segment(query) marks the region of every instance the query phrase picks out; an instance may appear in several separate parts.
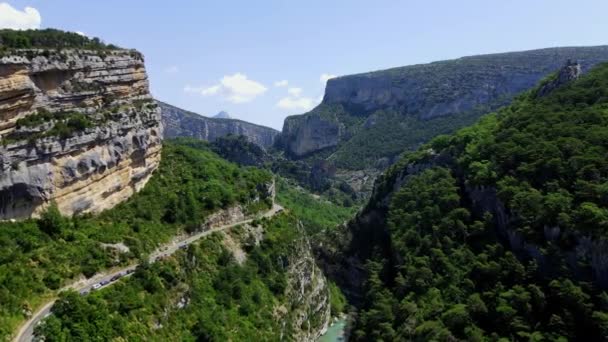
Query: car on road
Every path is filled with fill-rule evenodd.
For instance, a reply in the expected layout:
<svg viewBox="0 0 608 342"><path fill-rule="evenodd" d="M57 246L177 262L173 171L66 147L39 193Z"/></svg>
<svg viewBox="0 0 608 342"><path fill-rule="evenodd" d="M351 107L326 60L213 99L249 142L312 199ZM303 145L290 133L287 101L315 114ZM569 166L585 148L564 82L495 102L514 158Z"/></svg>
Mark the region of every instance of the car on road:
<svg viewBox="0 0 608 342"><path fill-rule="evenodd" d="M80 295L84 296L88 294L89 292L89 290L87 289L83 289L85 290L81 290L80 293L79 291Z"/></svg>
<svg viewBox="0 0 608 342"><path fill-rule="evenodd" d="M180 244L179 249L186 249L188 246L185 244L181 245Z"/></svg>
<svg viewBox="0 0 608 342"><path fill-rule="evenodd" d="M126 271L126 274L131 274L135 272L135 269L130 269Z"/></svg>
<svg viewBox="0 0 608 342"><path fill-rule="evenodd" d="M102 286L100 283L97 283L93 285L92 288L94 290L100 289Z"/></svg>
<svg viewBox="0 0 608 342"><path fill-rule="evenodd" d="M104 286L109 284L111 282L108 280L104 280L100 282L101 286Z"/></svg>

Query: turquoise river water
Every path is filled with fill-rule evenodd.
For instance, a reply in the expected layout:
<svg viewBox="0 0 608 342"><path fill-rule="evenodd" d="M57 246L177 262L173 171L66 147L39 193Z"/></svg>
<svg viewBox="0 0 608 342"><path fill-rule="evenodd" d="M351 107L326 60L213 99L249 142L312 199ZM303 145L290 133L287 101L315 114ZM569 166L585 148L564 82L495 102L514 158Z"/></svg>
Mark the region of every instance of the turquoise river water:
<svg viewBox="0 0 608 342"><path fill-rule="evenodd" d="M326 333L319 338L318 342L340 342L344 341L344 330L346 326L346 318L342 318L336 322L330 327L328 329Z"/></svg>

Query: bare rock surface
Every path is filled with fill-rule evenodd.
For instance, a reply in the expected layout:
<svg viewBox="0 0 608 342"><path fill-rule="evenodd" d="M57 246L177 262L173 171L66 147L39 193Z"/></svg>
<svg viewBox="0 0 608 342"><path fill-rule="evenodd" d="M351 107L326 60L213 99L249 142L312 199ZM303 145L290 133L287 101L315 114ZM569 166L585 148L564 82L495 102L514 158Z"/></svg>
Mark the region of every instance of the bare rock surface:
<svg viewBox="0 0 608 342"><path fill-rule="evenodd" d="M56 202L61 212L67 215L88 212L98 212L112 207L128 198L143 187L159 164L162 134L159 109L151 97L142 54L132 50L105 50L99 51L77 50L17 50L0 59L0 201L0 219L23 218L37 215L52 202ZM79 121L68 119L76 114Z"/></svg>

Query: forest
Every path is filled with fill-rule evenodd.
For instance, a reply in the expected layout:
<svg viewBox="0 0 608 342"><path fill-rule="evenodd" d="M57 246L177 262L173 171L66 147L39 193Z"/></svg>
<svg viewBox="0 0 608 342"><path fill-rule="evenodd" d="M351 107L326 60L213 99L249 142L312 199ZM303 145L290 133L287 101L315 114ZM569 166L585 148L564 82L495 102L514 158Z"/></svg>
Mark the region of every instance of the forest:
<svg viewBox="0 0 608 342"><path fill-rule="evenodd" d="M608 215L606 191L608 182L608 66L604 63L577 80L542 97L536 88L520 96L513 104L483 118L478 123L451 136L440 136L417 151L407 154L379 181L377 191L366 210L377 209L382 198L390 198L383 225L389 237L384 254L379 243L364 263L368 276L365 282L362 308L354 326L353 340L456 340L487 341L604 340L608 333L608 299L605 264L600 259L605 253L605 233ZM407 179L394 193L394 183Z"/></svg>

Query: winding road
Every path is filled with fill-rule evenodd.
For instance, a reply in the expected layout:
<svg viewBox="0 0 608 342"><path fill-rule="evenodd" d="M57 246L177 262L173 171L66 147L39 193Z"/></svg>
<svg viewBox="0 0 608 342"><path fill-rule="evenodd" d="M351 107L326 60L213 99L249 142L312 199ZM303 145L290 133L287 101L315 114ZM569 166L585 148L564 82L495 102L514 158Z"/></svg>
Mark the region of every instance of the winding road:
<svg viewBox="0 0 608 342"><path fill-rule="evenodd" d="M173 254L180 249L195 242L200 239L213 233L226 230L244 224L253 222L254 218L248 219L210 229L181 238L161 246L152 253L149 258L149 262L153 263L165 257ZM74 290L84 294L92 291L94 286L102 283L106 284L96 289L109 286L113 284L120 278L130 276L139 265L138 263L118 269L114 269L97 274L91 278L68 285L58 291ZM13 342L28 342L33 341L34 335L34 328L45 318L51 314L51 308L57 299L52 299L36 311L21 327ZM271 217L284 210L279 204L273 203L272 208L259 217Z"/></svg>

